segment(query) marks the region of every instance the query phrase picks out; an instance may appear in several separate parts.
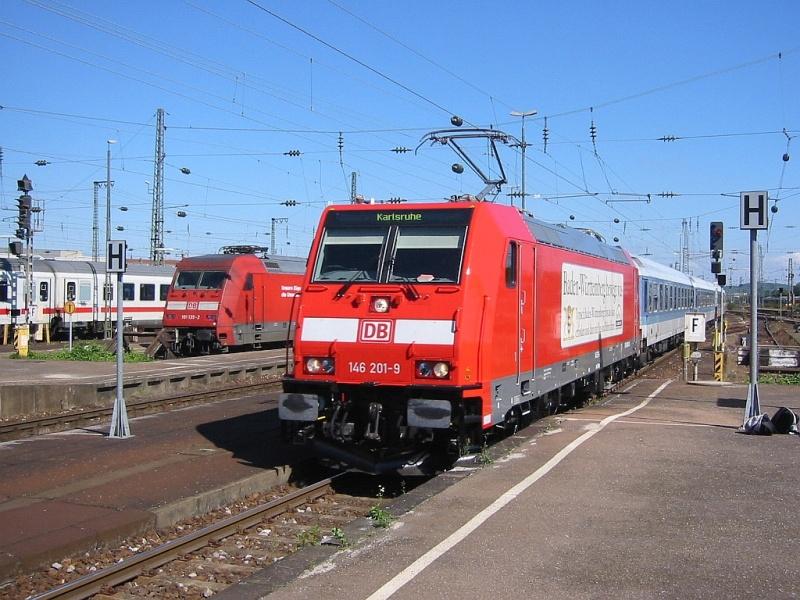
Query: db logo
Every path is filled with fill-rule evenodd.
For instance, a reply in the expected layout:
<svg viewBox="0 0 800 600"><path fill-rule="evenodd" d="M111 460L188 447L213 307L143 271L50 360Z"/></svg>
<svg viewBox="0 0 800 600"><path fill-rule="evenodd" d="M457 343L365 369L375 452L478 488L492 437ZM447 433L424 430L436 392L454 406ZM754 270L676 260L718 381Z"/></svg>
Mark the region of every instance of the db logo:
<svg viewBox="0 0 800 600"><path fill-rule="evenodd" d="M375 321L375 320L361 321L359 332L359 341L366 342L374 342L389 343L392 339L392 334L393 322L388 320Z"/></svg>
<svg viewBox="0 0 800 600"><path fill-rule="evenodd" d="M187 302L187 310L198 310L199 304L197 301L189 301L191 302Z"/></svg>

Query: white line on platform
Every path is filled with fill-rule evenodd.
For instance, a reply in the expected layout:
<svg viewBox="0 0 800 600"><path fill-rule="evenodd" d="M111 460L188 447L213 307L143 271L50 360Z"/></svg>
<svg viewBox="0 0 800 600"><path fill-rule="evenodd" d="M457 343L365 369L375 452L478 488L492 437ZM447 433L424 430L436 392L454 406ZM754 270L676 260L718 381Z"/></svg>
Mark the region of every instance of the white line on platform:
<svg viewBox="0 0 800 600"><path fill-rule="evenodd" d="M673 426L690 427L702 427L713 428L718 427L715 425L704 424L696 423L682 423L659 421L647 421L625 420L618 420L619 424L653 425ZM599 422L601 419L591 418L567 417L563 420L571 421Z"/></svg>
<svg viewBox="0 0 800 600"><path fill-rule="evenodd" d="M565 447L533 473L511 488L460 528L419 558L367 598L367 600L383 600L388 598L413 579L426 568L464 539L492 516L548 473L573 451L614 421L627 416L643 408L673 381L668 379L638 405L630 409L603 419L596 428L586 432Z"/></svg>

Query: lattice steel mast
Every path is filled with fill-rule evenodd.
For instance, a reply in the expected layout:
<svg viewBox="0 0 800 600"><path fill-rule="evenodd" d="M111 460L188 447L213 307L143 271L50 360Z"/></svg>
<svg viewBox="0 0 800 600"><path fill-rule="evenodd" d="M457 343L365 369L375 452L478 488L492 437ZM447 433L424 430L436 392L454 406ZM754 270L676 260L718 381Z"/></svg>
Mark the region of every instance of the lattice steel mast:
<svg viewBox="0 0 800 600"><path fill-rule="evenodd" d="M156 115L156 137L153 188L151 229L151 239L150 258L153 263L158 265L163 264L164 258L164 204L163 200L164 184L164 163L165 155L164 148L165 126L165 112L163 108L158 108Z"/></svg>

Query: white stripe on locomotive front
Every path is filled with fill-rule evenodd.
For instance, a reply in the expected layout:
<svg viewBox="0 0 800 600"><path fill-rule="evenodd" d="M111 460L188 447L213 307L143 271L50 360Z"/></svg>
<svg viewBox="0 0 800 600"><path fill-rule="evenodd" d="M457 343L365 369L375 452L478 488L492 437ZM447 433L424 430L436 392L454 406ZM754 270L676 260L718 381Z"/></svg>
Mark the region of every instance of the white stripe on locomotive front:
<svg viewBox="0 0 800 600"><path fill-rule="evenodd" d="M454 344L454 320L432 320L400 319L395 322L394 343L409 343L449 345ZM359 319L349 318L319 318L309 317L304 319L301 334L301 341L335 342L356 342L358 338Z"/></svg>

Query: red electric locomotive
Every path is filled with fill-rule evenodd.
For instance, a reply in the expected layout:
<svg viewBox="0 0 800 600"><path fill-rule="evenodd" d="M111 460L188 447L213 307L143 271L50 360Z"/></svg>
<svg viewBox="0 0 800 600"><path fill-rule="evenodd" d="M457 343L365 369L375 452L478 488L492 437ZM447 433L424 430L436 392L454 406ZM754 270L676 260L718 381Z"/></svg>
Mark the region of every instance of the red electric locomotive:
<svg viewBox="0 0 800 600"><path fill-rule="evenodd" d="M205 354L243 347L260 348L262 343L288 341L292 332L292 311L296 309L297 296L300 291L306 262L304 258L294 257L256 256L263 248L248 246L223 247L223 254L184 258L178 263L172 284L169 290L163 322L165 332L170 336L169 348L177 355Z"/></svg>
<svg viewBox="0 0 800 600"><path fill-rule="evenodd" d="M633 367L639 351L637 272L629 254L586 233L538 221L509 206L463 199L443 204L333 206L325 210L312 249L303 288L295 341L293 372L285 377L278 412L286 433L297 441L313 440L319 452L369 472L393 470L417 461L434 449L456 452L481 443L484 432L496 426L510 428L532 415L554 411L561 402L588 390L595 390Z"/></svg>

